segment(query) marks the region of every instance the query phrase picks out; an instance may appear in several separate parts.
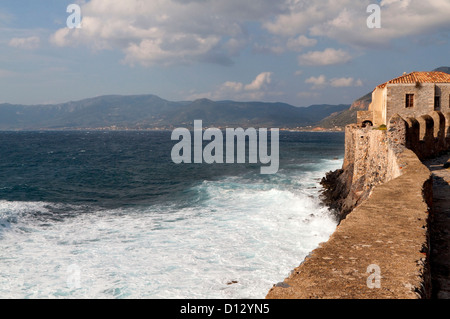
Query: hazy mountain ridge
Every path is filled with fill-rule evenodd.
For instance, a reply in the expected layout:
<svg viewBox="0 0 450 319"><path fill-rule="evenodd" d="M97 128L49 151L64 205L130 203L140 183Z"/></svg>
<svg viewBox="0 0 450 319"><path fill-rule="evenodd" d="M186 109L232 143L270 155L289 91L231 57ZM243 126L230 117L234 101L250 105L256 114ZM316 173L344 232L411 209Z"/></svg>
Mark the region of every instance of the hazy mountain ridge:
<svg viewBox="0 0 450 319"><path fill-rule="evenodd" d="M128 96L109 95L52 105L22 105L0 104L0 130L83 129L106 129L111 128L148 129L182 127L192 126L194 120L203 120L204 126L210 126L223 127L227 126L242 127L269 127L292 128L317 124L321 120L333 113L347 109L350 105L315 105L305 108L297 107L284 103L247 102L225 101L213 101L206 99L202 99L190 102L174 102L166 100L154 95L134 95Z"/></svg>
<svg viewBox="0 0 450 319"><path fill-rule="evenodd" d="M327 128L344 127L349 124L356 123L357 119L357 112L359 111L368 110L369 106L372 101L372 92L369 93L353 102L349 109L339 112L334 113L320 121L318 124L319 127Z"/></svg>
<svg viewBox="0 0 450 319"><path fill-rule="evenodd" d="M450 74L450 67L440 67L438 68L433 70L433 71L444 72Z"/></svg>

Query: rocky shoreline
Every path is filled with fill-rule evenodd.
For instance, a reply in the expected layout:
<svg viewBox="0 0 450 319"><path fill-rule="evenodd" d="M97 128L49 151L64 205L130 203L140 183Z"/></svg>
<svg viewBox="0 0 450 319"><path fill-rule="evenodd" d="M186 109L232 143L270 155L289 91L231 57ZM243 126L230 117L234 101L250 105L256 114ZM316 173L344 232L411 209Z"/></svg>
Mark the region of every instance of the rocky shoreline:
<svg viewBox="0 0 450 319"><path fill-rule="evenodd" d="M352 185L348 183L349 177L351 181L351 176L349 176L349 171L341 169L337 169L339 170L331 171L326 173L325 177L323 177L320 183L323 189L322 189L320 197L321 201L332 211L339 222L343 220L351 211L355 207L349 207L346 203L346 199L350 191L350 185Z"/></svg>
<svg viewBox="0 0 450 319"><path fill-rule="evenodd" d="M371 191L373 186L369 187L365 187L364 183L365 179L360 179L354 182L353 179L353 164L344 168L333 171L327 172L320 182L322 189L320 197L321 201L333 212L336 218L339 223L347 217L352 211L356 207L369 197Z"/></svg>

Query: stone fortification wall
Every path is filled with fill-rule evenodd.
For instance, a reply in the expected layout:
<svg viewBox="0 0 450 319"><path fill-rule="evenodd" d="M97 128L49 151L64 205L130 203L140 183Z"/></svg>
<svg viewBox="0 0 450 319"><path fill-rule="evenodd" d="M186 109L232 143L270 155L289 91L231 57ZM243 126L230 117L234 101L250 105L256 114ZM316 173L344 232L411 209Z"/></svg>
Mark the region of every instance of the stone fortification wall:
<svg viewBox="0 0 450 319"><path fill-rule="evenodd" d="M431 293L431 284L429 264L429 225L432 203L432 185L431 172L422 164L421 159L427 158L449 148L449 123L443 115L438 112L432 112L425 117L404 119L396 114L391 118L386 128L360 127L356 125L349 125L346 130L346 153L343 168L335 172L330 172L322 183L325 188L324 196L338 211L340 223L336 231L328 241L312 252L305 260L284 282L272 288L266 298L429 298Z"/></svg>

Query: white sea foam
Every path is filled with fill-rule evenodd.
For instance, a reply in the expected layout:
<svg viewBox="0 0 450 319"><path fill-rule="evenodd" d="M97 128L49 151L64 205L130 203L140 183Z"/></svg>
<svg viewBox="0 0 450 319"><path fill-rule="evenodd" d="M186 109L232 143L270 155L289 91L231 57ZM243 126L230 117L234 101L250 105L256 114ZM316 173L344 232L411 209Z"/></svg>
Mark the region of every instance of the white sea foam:
<svg viewBox="0 0 450 319"><path fill-rule="evenodd" d="M339 168L341 161L317 162L318 169L307 172L300 170L294 174L284 175L283 171L271 178L258 181L237 177L230 177L215 181L205 181L193 189L199 196L197 203L187 207L180 207L175 204L105 211L92 209L91 213L79 213L87 208L72 207L74 215L60 220L43 222L38 216L48 214L59 205L47 203L0 201L0 297L7 298L264 298L271 286L285 278L319 243L327 240L336 227L336 223L325 208L318 201L318 181L326 170Z"/></svg>

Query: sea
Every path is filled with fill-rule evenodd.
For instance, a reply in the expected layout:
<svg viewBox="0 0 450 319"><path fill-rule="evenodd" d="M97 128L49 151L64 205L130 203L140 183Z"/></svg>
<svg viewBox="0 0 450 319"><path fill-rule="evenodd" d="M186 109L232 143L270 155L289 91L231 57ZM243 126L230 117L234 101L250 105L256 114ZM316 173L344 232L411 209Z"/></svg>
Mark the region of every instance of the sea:
<svg viewBox="0 0 450 319"><path fill-rule="evenodd" d="M0 298L29 299L77 298L104 299L263 299L273 285L284 280L321 242L327 241L338 225L334 214L320 202L320 181L327 171L341 168L344 154L344 134L331 132L280 132L280 166L277 174L261 175L259 164L174 164L171 159L171 150L175 144L169 131L98 131L44 132L0 132Z"/></svg>

